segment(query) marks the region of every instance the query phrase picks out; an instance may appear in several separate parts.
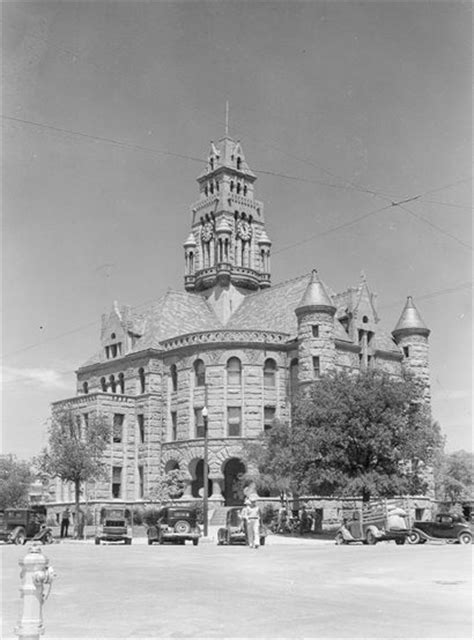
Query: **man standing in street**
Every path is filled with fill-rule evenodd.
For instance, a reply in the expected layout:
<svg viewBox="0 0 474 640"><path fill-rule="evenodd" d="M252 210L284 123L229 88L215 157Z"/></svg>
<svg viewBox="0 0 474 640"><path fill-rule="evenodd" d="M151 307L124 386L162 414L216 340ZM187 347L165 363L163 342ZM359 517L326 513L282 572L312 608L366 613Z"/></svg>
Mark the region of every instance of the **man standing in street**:
<svg viewBox="0 0 474 640"><path fill-rule="evenodd" d="M249 497L250 504L246 510L248 538L248 543L251 548L258 548L260 540L260 510L257 504L257 496L254 494Z"/></svg>
<svg viewBox="0 0 474 640"><path fill-rule="evenodd" d="M69 507L66 507L62 514L61 524L60 537L61 538L68 537L68 531L70 520L70 512Z"/></svg>

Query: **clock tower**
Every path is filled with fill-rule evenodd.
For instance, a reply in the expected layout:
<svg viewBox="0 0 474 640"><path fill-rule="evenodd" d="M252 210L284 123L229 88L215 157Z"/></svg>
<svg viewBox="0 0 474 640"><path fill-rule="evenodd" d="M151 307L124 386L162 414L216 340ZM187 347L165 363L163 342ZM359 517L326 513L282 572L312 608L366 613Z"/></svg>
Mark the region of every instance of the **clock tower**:
<svg viewBox="0 0 474 640"><path fill-rule="evenodd" d="M202 293L208 300L216 293L220 298L225 290L234 289L242 296L249 292L270 287L270 256L271 242L264 228L263 204L254 198L255 175L248 166L240 143L226 135L215 144L211 142L206 169L197 179L200 195L199 200L192 205L192 231L184 244L185 254L185 287L188 292Z"/></svg>

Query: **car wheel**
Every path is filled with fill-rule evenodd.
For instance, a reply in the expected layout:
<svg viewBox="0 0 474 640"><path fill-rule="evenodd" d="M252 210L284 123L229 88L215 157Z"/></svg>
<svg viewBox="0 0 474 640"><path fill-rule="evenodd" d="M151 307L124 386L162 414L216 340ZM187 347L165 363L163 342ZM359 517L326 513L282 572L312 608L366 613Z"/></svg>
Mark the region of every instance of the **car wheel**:
<svg viewBox="0 0 474 640"><path fill-rule="evenodd" d="M193 544L194 546L198 546L199 540L200 539L193 539Z"/></svg>
<svg viewBox="0 0 474 640"><path fill-rule="evenodd" d="M15 537L14 542L17 545L24 545L26 541L26 536L24 532L23 531L19 531Z"/></svg>
<svg viewBox="0 0 474 640"><path fill-rule="evenodd" d="M100 545L100 538L96 537L95 540L95 545Z"/></svg>
<svg viewBox="0 0 474 640"><path fill-rule="evenodd" d="M338 533L335 537L335 544L338 545L342 545L345 543L343 535L340 533Z"/></svg>
<svg viewBox="0 0 474 640"><path fill-rule="evenodd" d="M464 532L460 534L458 538L460 544L471 544L472 542L472 535L468 532Z"/></svg>
<svg viewBox="0 0 474 640"><path fill-rule="evenodd" d="M191 532L191 528L190 523L184 520L179 520L175 523L174 527L174 531L177 533L184 534Z"/></svg>
<svg viewBox="0 0 474 640"><path fill-rule="evenodd" d="M47 532L44 537L43 540L44 544L52 544L53 542L53 537L51 533L52 532Z"/></svg>
<svg viewBox="0 0 474 640"><path fill-rule="evenodd" d="M396 545L404 545L405 543L405 538L396 538L395 541Z"/></svg>
<svg viewBox="0 0 474 640"><path fill-rule="evenodd" d="M373 532L369 530L368 532L367 530L366 536L367 544L370 545L374 545L378 542L377 541L376 537Z"/></svg>
<svg viewBox="0 0 474 640"><path fill-rule="evenodd" d="M422 542L421 537L419 533L415 531L412 531L408 536L408 542L411 544L418 544Z"/></svg>

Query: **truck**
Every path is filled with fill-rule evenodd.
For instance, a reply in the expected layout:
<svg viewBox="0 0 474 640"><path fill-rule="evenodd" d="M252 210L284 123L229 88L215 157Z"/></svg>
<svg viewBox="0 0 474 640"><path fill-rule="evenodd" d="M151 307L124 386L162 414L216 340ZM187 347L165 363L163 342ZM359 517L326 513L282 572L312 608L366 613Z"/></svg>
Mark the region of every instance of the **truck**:
<svg viewBox="0 0 474 640"><path fill-rule="evenodd" d="M359 508L353 509L349 512L343 512L343 522L337 532L335 539L336 544L348 544L358 542L374 546L378 541L388 541L393 540L398 545L404 545L410 532L407 522L407 513L400 501L392 499L375 499L364 504Z"/></svg>

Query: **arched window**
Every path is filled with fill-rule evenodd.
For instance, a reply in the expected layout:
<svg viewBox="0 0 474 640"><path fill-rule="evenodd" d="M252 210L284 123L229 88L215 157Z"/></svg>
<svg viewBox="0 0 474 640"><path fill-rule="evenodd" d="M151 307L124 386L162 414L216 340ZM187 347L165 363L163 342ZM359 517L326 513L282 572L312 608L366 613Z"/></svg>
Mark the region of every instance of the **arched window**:
<svg viewBox="0 0 474 640"><path fill-rule="evenodd" d="M277 368L275 360L269 358L265 360L264 367L264 387L268 388L276 386L276 370Z"/></svg>
<svg viewBox="0 0 474 640"><path fill-rule="evenodd" d="M176 392L178 388L178 379L177 368L175 364L172 364L170 368L170 373L172 388L172 392Z"/></svg>
<svg viewBox="0 0 474 640"><path fill-rule="evenodd" d="M139 382L139 386L140 392L139 390L140 395L145 393L145 373L143 368L138 369Z"/></svg>
<svg viewBox="0 0 474 640"><path fill-rule="evenodd" d="M211 194L215 193L214 192L214 186L212 182L211 181L209 189Z"/></svg>
<svg viewBox="0 0 474 640"><path fill-rule="evenodd" d="M194 379L196 387L205 386L205 366L203 360L199 359L194 362L194 367L195 377Z"/></svg>
<svg viewBox="0 0 474 640"><path fill-rule="evenodd" d="M205 185L204 192L205 192L205 196L208 196L208 187L209 186Z"/></svg>
<svg viewBox="0 0 474 640"><path fill-rule="evenodd" d="M109 388L112 393L116 393L116 383L114 375L111 375L109 378Z"/></svg>
<svg viewBox="0 0 474 640"><path fill-rule="evenodd" d="M247 185L244 185L243 190L243 195L246 196L247 194Z"/></svg>
<svg viewBox="0 0 474 640"><path fill-rule="evenodd" d="M298 387L298 360L299 359L295 358L291 360L290 367L289 385L290 387L289 392L290 390L290 398L293 399L297 393Z"/></svg>
<svg viewBox="0 0 474 640"><path fill-rule="evenodd" d="M237 194L240 194L241 190L241 186L240 183L237 183L237 188L236 186Z"/></svg>
<svg viewBox="0 0 474 640"><path fill-rule="evenodd" d="M214 168L214 158L210 158L210 167L212 171Z"/></svg>
<svg viewBox="0 0 474 640"><path fill-rule="evenodd" d="M119 387L120 389L120 393L123 394L125 393L125 388L124 375L123 373L119 373L118 380Z"/></svg>
<svg viewBox="0 0 474 640"><path fill-rule="evenodd" d="M241 158L239 157L237 157L237 169L240 170L241 168Z"/></svg>
<svg viewBox="0 0 474 640"><path fill-rule="evenodd" d="M88 387L88 383L89 382L85 381L82 386L83 388L83 392L84 394L88 394L89 392Z"/></svg>
<svg viewBox="0 0 474 640"><path fill-rule="evenodd" d="M240 360L236 357L231 357L227 362L227 381L228 385L236 386L241 384L241 364Z"/></svg>
<svg viewBox="0 0 474 640"><path fill-rule="evenodd" d="M233 192L234 188L234 181L230 181L230 191Z"/></svg>
<svg viewBox="0 0 474 640"><path fill-rule="evenodd" d="M216 181L215 184L215 188L218 193L219 190L219 181Z"/></svg>
<svg viewBox="0 0 474 640"><path fill-rule="evenodd" d="M108 391L107 390L107 385L106 378L104 377L102 377L100 382L101 384L101 390L104 392Z"/></svg>

